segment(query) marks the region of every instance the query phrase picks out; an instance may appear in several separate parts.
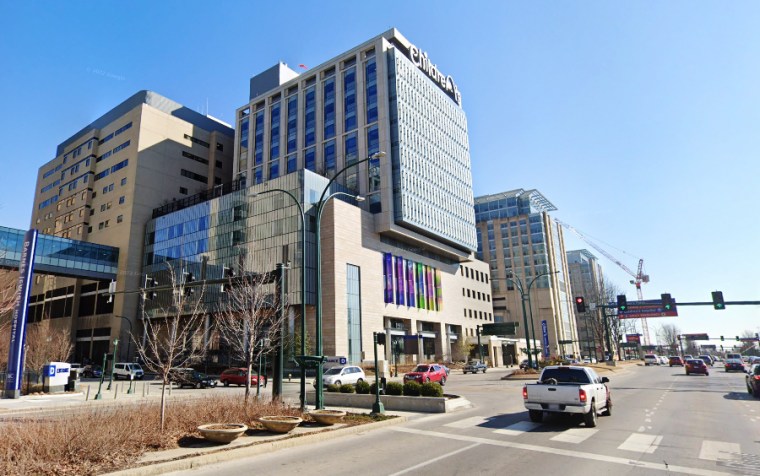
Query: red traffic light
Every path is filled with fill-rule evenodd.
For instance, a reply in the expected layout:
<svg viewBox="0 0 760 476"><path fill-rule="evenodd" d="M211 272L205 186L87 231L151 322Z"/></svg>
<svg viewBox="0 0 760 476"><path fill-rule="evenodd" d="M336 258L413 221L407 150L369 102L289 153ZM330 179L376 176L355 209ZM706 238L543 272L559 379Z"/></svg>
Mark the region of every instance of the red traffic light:
<svg viewBox="0 0 760 476"><path fill-rule="evenodd" d="M581 296L577 296L579 297L575 297L575 301L577 312L582 313L586 311L586 307L584 298Z"/></svg>

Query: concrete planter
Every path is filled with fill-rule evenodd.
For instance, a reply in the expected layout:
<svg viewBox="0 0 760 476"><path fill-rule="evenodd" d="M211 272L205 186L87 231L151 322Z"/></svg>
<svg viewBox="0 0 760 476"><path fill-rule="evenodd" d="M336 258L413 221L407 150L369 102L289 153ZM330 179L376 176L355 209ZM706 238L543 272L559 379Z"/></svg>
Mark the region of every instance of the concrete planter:
<svg viewBox="0 0 760 476"><path fill-rule="evenodd" d="M459 408L466 408L471 406L470 402L462 397L454 395L447 395L443 397L421 397L399 396L381 395L380 398L385 410L403 411L429 413L444 413L453 411ZM329 406L342 407L363 408L371 410L376 398L374 394L346 394L334 392L324 392L324 404ZM307 403L314 404L315 400L315 392L307 392Z"/></svg>
<svg viewBox="0 0 760 476"><path fill-rule="evenodd" d="M309 416L314 419L317 423L325 425L332 425L340 422L346 415L346 411L332 410L326 410L316 410L309 412Z"/></svg>
<svg viewBox="0 0 760 476"><path fill-rule="evenodd" d="M243 434L248 428L245 424L220 424L212 424L202 425L197 428L201 435L206 439L213 442L226 444L231 442Z"/></svg>
<svg viewBox="0 0 760 476"><path fill-rule="evenodd" d="M262 423L267 430L276 433L288 433L297 427L302 421L302 419L298 417L284 416L263 416L265 417L260 417L258 421Z"/></svg>

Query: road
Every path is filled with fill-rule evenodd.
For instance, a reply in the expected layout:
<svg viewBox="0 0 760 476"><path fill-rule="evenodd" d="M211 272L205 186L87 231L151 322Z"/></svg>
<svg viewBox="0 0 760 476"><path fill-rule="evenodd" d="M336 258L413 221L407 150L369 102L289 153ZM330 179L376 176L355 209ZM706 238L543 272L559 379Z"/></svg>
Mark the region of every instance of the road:
<svg viewBox="0 0 760 476"><path fill-rule="evenodd" d="M541 424L531 423L522 405L521 382L499 380L502 373L492 372L475 375L452 374L446 386L447 392L462 394L474 403L474 408L449 414L415 417L405 424L307 446L291 448L252 458L241 459L188 471L181 474L221 476L247 474L255 467L273 475L305 474L356 475L484 475L523 474L560 475L613 474L620 475L679 474L702 475L739 474L760 475L760 401L747 394L742 373L726 373L717 365L708 376L686 376L682 368L630 366L625 371L608 374L614 402L613 416L600 418L598 428L586 428L575 418L551 417Z"/></svg>

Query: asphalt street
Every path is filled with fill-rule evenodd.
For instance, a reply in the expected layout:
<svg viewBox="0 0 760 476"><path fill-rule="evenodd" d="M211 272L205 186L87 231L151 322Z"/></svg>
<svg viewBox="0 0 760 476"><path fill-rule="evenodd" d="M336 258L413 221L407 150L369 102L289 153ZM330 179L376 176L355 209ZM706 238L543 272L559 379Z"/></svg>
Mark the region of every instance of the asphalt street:
<svg viewBox="0 0 760 476"><path fill-rule="evenodd" d="M502 371L468 376L454 371L446 386L446 392L464 395L474 404L473 408L443 415L423 415L412 418L405 424L310 445L281 450L257 457L240 459L183 472L194 475L230 475L247 474L254 468L267 474L394 475L410 474L421 475L557 474L570 475L603 474L630 475L669 474L711 475L734 474L760 475L760 401L747 394L742 373L725 373L720 365L713 368L709 376L687 376L681 367L629 366L624 370L609 375L614 404L612 417L600 417L597 428L585 428L578 418L550 417L540 424L531 423L523 406L520 381L501 381Z"/></svg>

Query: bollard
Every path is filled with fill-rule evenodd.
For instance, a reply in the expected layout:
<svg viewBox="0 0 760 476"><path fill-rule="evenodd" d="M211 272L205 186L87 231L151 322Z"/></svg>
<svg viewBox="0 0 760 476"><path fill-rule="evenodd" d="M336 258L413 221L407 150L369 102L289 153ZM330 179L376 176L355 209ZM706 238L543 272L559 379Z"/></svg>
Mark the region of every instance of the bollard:
<svg viewBox="0 0 760 476"><path fill-rule="evenodd" d="M288 375L288 380L290 383L292 376L292 375L290 372Z"/></svg>
<svg viewBox="0 0 760 476"><path fill-rule="evenodd" d="M146 394L146 389L145 382L143 382L142 387L142 397L145 398Z"/></svg>
<svg viewBox="0 0 760 476"><path fill-rule="evenodd" d="M90 400L89 399L90 389L90 385L87 385L86 397L86 401Z"/></svg>
<svg viewBox="0 0 760 476"><path fill-rule="evenodd" d="M115 400L117 397L119 389L119 385L118 382L115 386L113 399Z"/></svg>

